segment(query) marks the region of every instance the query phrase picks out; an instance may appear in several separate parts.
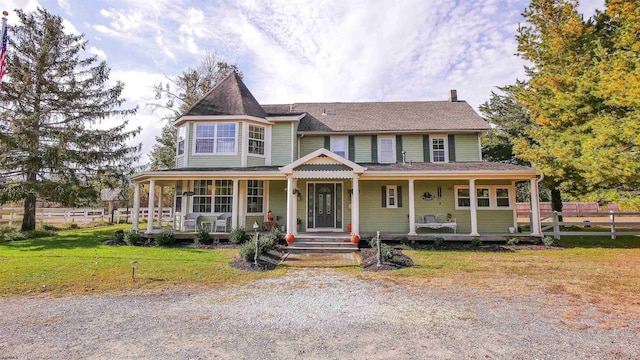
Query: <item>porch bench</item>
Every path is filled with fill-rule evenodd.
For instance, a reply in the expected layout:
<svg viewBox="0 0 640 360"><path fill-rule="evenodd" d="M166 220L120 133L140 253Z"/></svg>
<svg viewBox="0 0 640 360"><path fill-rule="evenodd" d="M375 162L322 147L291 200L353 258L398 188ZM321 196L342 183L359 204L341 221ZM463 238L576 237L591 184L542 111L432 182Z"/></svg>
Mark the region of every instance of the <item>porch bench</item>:
<svg viewBox="0 0 640 360"><path fill-rule="evenodd" d="M455 218L450 218L448 214L417 214L416 219L415 226L417 231L418 228L429 228L434 229L451 228L457 234L457 223Z"/></svg>

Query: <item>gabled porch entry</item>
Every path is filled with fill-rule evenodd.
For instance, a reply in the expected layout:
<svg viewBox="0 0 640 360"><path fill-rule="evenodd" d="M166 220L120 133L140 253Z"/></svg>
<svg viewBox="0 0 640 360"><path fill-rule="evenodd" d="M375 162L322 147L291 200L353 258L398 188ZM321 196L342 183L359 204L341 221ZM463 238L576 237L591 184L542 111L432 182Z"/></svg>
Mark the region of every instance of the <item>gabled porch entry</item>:
<svg viewBox="0 0 640 360"><path fill-rule="evenodd" d="M309 182L307 185L307 199L306 210L307 208L306 227L307 231L342 231L343 223L343 186L342 182Z"/></svg>

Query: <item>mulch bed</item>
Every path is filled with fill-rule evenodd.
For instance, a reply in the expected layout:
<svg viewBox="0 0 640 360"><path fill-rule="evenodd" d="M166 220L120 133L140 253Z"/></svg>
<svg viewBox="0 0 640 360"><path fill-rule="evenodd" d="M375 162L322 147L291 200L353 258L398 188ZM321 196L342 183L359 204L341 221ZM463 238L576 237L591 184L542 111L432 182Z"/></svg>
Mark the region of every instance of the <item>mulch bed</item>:
<svg viewBox="0 0 640 360"><path fill-rule="evenodd" d="M281 261L286 254L284 246L280 245L274 249L268 252L267 255L261 256L259 257L257 265L246 261L239 257L234 258L230 263L230 266L237 269L247 271L270 271L275 270L277 266Z"/></svg>
<svg viewBox="0 0 640 360"><path fill-rule="evenodd" d="M382 262L381 266L378 266L377 261L377 250L370 248L365 248L360 250L361 260L360 267L366 271L376 271L395 270L413 266L414 264L413 260L403 253L401 249L397 248L394 248L394 256L390 262Z"/></svg>

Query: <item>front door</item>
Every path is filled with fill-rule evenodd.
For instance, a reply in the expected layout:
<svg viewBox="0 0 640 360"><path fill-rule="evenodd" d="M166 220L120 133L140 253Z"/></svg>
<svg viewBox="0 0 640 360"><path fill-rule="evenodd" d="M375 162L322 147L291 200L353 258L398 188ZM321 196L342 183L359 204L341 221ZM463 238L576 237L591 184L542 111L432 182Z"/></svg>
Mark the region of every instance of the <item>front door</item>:
<svg viewBox="0 0 640 360"><path fill-rule="evenodd" d="M335 228L335 184L317 184L315 199L315 227L320 228Z"/></svg>

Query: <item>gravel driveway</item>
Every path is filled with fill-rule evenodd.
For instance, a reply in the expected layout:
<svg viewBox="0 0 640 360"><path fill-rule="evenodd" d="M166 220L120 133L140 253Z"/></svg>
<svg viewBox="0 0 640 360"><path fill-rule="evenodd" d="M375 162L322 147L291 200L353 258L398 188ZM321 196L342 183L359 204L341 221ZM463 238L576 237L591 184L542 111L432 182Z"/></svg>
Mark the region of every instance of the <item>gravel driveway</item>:
<svg viewBox="0 0 640 360"><path fill-rule="evenodd" d="M260 359L303 358L413 359L420 358L455 359L465 358L536 359L640 359L640 323L621 329L604 330L595 324L590 327L569 326L541 300L529 297L497 298L466 289L414 288L403 285L365 282L332 270L304 269L290 272L286 277L260 281L245 287L197 291L193 293L172 293L75 296L51 299L17 297L0 299L0 359L76 358L116 359L137 358L160 359L256 358Z"/></svg>

